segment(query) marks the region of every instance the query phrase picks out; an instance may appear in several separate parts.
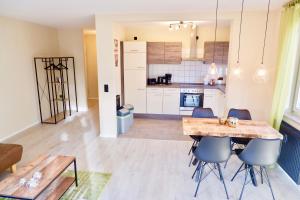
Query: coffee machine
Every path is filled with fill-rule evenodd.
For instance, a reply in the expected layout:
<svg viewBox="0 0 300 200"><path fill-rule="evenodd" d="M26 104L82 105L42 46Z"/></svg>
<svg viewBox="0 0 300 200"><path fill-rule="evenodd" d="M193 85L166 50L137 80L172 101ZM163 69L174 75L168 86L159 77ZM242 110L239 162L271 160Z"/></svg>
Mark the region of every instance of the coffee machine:
<svg viewBox="0 0 300 200"><path fill-rule="evenodd" d="M167 73L166 75L165 73L165 84L171 84L172 82L171 83L172 75L172 74Z"/></svg>

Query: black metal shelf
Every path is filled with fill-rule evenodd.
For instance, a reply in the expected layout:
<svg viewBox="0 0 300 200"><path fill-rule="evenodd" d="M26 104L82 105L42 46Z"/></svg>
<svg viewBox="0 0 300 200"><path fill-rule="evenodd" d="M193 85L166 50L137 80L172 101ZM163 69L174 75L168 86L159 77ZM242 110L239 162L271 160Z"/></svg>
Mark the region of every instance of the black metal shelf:
<svg viewBox="0 0 300 200"><path fill-rule="evenodd" d="M35 57L34 59L37 87L40 115L41 123L55 124L64 119L68 116L72 115L71 103L71 99L75 100L76 112L78 112L77 92L76 81L75 64L74 57ZM73 76L73 80L72 87L74 90L73 96L71 96L70 89L69 77ZM48 101L48 106L44 105ZM73 70L73 73L69 72ZM43 82L43 76L45 80ZM45 97L47 101L44 100Z"/></svg>

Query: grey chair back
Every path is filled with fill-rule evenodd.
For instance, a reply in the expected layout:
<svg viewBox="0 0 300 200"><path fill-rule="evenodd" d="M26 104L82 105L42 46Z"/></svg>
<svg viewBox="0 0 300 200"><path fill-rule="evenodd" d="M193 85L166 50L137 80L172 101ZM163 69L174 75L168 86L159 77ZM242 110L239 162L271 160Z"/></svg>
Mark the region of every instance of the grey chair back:
<svg viewBox="0 0 300 200"><path fill-rule="evenodd" d="M238 109L232 108L229 110L228 117L233 117L237 118L241 120L250 120L252 119L249 110L245 109Z"/></svg>
<svg viewBox="0 0 300 200"><path fill-rule="evenodd" d="M206 108L196 107L198 108L194 108L192 115L193 118L217 118L214 115L214 114L211 108Z"/></svg>
<svg viewBox="0 0 300 200"><path fill-rule="evenodd" d="M195 107L192 113L192 117L195 118L217 118L214 115L214 114L211 108L205 108L197 107L196 109ZM193 136L191 135L190 137L195 140L198 141L200 141L202 137L203 136Z"/></svg>
<svg viewBox="0 0 300 200"><path fill-rule="evenodd" d="M279 139L271 139L273 140L265 139L252 139L246 147L239 156L239 158L247 164L250 165L267 166L275 164L280 154L281 146L281 140Z"/></svg>
<svg viewBox="0 0 300 200"><path fill-rule="evenodd" d="M195 157L199 160L210 163L220 163L224 162L228 160L231 154L231 145L230 138L228 137L212 137L208 136L206 137L202 137L202 138L197 147L194 153Z"/></svg>

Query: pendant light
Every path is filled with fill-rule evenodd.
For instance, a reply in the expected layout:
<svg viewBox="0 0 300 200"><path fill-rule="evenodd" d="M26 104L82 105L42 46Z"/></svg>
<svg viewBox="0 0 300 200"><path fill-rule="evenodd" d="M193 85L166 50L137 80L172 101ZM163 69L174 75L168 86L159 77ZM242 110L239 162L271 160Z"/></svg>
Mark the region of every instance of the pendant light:
<svg viewBox="0 0 300 200"><path fill-rule="evenodd" d="M209 73L211 76L217 76L217 68L215 62L215 54L216 38L217 33L218 19L218 14L219 0L217 0L216 10L215 27L214 45L213 52L213 61L211 65L210 64Z"/></svg>
<svg viewBox="0 0 300 200"><path fill-rule="evenodd" d="M238 52L237 62L232 71L234 76L240 77L241 72L240 63L240 49L242 28L243 17L244 5L244 0L242 0L242 5L240 19L240 24L239 37Z"/></svg>
<svg viewBox="0 0 300 200"><path fill-rule="evenodd" d="M268 26L269 17L270 7L270 0L268 2L268 6L266 22L264 38L264 41L262 54L262 58L260 66L257 68L254 77L255 81L260 82L266 82L268 78L268 72L264 64L264 60L265 50L266 41Z"/></svg>

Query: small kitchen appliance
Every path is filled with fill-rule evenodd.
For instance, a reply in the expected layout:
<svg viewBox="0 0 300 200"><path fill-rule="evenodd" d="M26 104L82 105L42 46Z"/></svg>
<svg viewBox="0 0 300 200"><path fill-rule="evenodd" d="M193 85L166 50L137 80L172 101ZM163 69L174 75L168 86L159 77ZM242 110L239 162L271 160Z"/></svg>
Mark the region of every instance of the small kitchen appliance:
<svg viewBox="0 0 300 200"><path fill-rule="evenodd" d="M172 74L168 73L166 74L165 75L165 84L168 84L166 85L173 83L171 82L172 76Z"/></svg>

